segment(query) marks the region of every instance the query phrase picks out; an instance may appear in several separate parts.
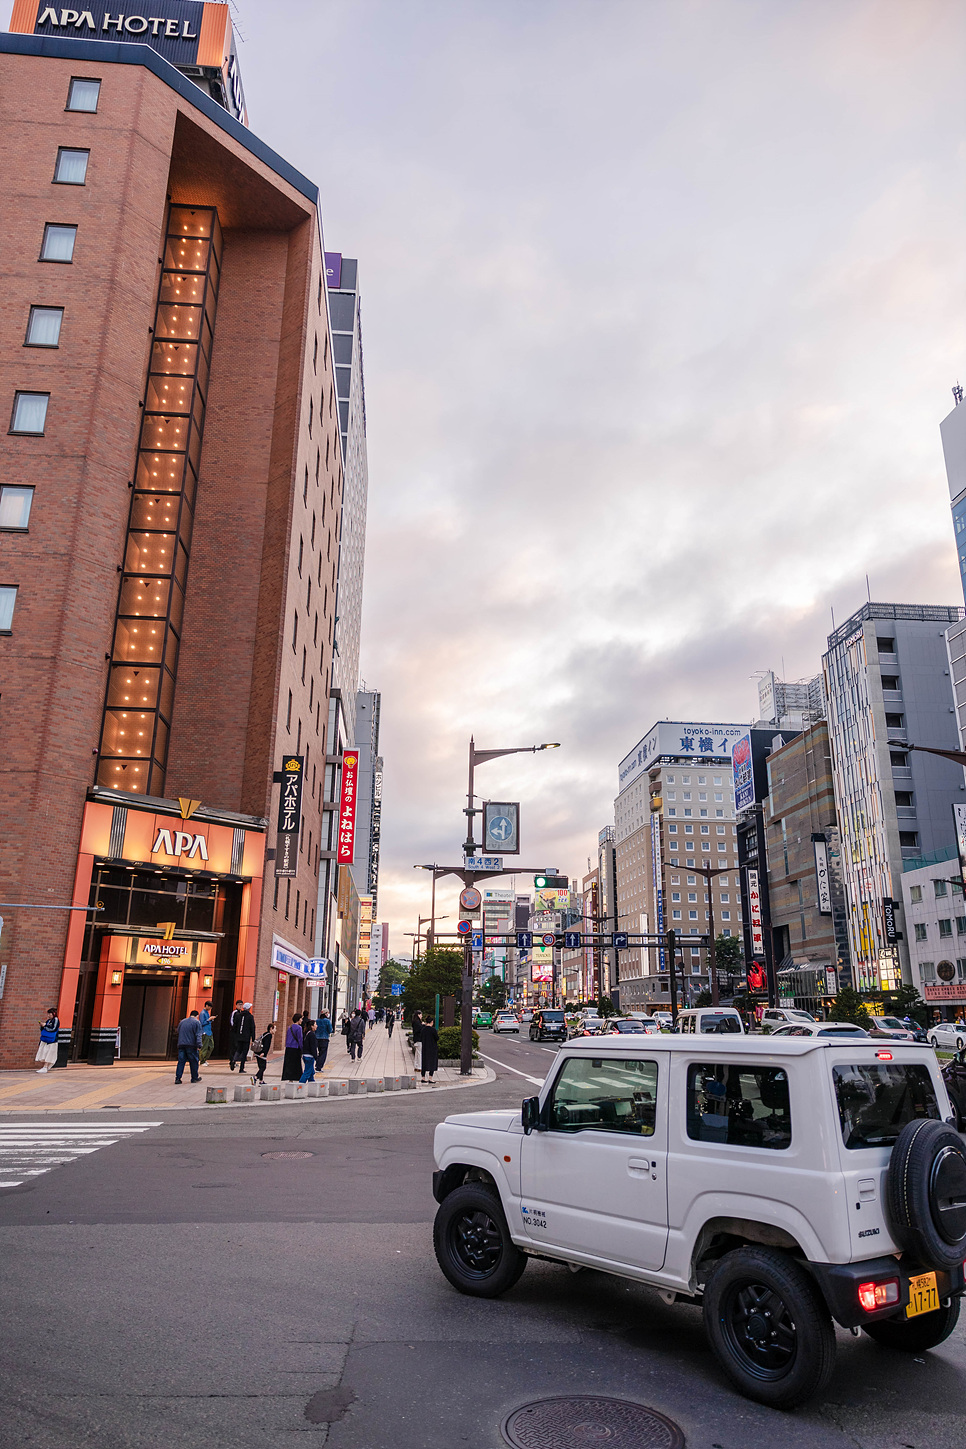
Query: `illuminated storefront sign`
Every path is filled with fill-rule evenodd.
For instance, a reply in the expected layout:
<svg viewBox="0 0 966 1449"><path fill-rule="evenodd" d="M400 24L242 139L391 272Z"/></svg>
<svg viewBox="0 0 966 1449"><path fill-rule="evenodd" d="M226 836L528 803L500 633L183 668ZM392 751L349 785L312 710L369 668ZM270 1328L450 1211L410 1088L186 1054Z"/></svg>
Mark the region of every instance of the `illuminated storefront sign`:
<svg viewBox="0 0 966 1449"><path fill-rule="evenodd" d="M747 868L747 877L750 929L752 952L753 957L761 958L765 957L764 937L761 907L761 895L759 885L759 875L757 869Z"/></svg>
<svg viewBox="0 0 966 1449"><path fill-rule="evenodd" d="M161 853L171 856L179 857L183 855L190 859L196 856L207 862L209 858L205 835L174 831L160 827L150 853L154 855Z"/></svg>
<svg viewBox="0 0 966 1449"><path fill-rule="evenodd" d="M299 843L301 824L301 798L304 767L304 758L298 755L284 757L280 777L280 793L277 826L276 864L275 873L276 877L294 877L297 873Z"/></svg>
<svg viewBox="0 0 966 1449"><path fill-rule="evenodd" d="M337 858L340 864L352 864L354 859L354 847L358 770L358 757L356 753L350 752L343 755Z"/></svg>

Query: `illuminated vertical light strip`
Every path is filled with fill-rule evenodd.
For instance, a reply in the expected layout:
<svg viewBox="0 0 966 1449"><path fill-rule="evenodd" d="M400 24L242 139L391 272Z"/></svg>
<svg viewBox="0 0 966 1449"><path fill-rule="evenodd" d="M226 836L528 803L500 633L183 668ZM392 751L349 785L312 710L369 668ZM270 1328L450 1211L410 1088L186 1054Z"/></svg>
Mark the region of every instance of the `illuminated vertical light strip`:
<svg viewBox="0 0 966 1449"><path fill-rule="evenodd" d="M100 743L97 783L133 793L163 795L200 455L206 408L210 359L221 262L221 235L216 209L175 205L169 211L143 412Z"/></svg>

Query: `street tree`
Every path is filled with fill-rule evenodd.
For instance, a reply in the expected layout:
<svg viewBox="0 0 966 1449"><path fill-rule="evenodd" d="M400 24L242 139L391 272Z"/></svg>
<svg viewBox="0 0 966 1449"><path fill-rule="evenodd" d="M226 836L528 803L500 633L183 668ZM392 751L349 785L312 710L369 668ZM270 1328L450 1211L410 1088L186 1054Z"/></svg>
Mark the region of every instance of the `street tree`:
<svg viewBox="0 0 966 1449"><path fill-rule="evenodd" d="M463 952L450 948L431 948L414 965L412 972L404 983L403 999L407 1016L417 1009L424 1015L435 1011L436 995L460 997L463 959Z"/></svg>

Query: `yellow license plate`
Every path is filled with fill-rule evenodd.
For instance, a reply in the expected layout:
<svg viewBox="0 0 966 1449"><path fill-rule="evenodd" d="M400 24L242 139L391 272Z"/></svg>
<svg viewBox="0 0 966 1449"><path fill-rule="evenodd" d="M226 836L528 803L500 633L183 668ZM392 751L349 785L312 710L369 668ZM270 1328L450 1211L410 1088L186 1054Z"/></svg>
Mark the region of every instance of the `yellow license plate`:
<svg viewBox="0 0 966 1449"><path fill-rule="evenodd" d="M940 1308L935 1271L914 1276L910 1279L909 1300L905 1316L909 1318L936 1311Z"/></svg>

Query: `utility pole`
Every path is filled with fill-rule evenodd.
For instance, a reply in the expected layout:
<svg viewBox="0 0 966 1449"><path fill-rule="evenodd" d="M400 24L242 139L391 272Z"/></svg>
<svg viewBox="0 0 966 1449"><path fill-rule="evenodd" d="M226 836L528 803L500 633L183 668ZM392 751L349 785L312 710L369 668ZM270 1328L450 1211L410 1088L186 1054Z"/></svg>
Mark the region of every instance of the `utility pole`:
<svg viewBox="0 0 966 1449"><path fill-rule="evenodd" d="M678 1016L677 999L676 964L676 934L673 927L666 932L666 938L669 961L669 982L671 998L672 1029L676 1029Z"/></svg>

